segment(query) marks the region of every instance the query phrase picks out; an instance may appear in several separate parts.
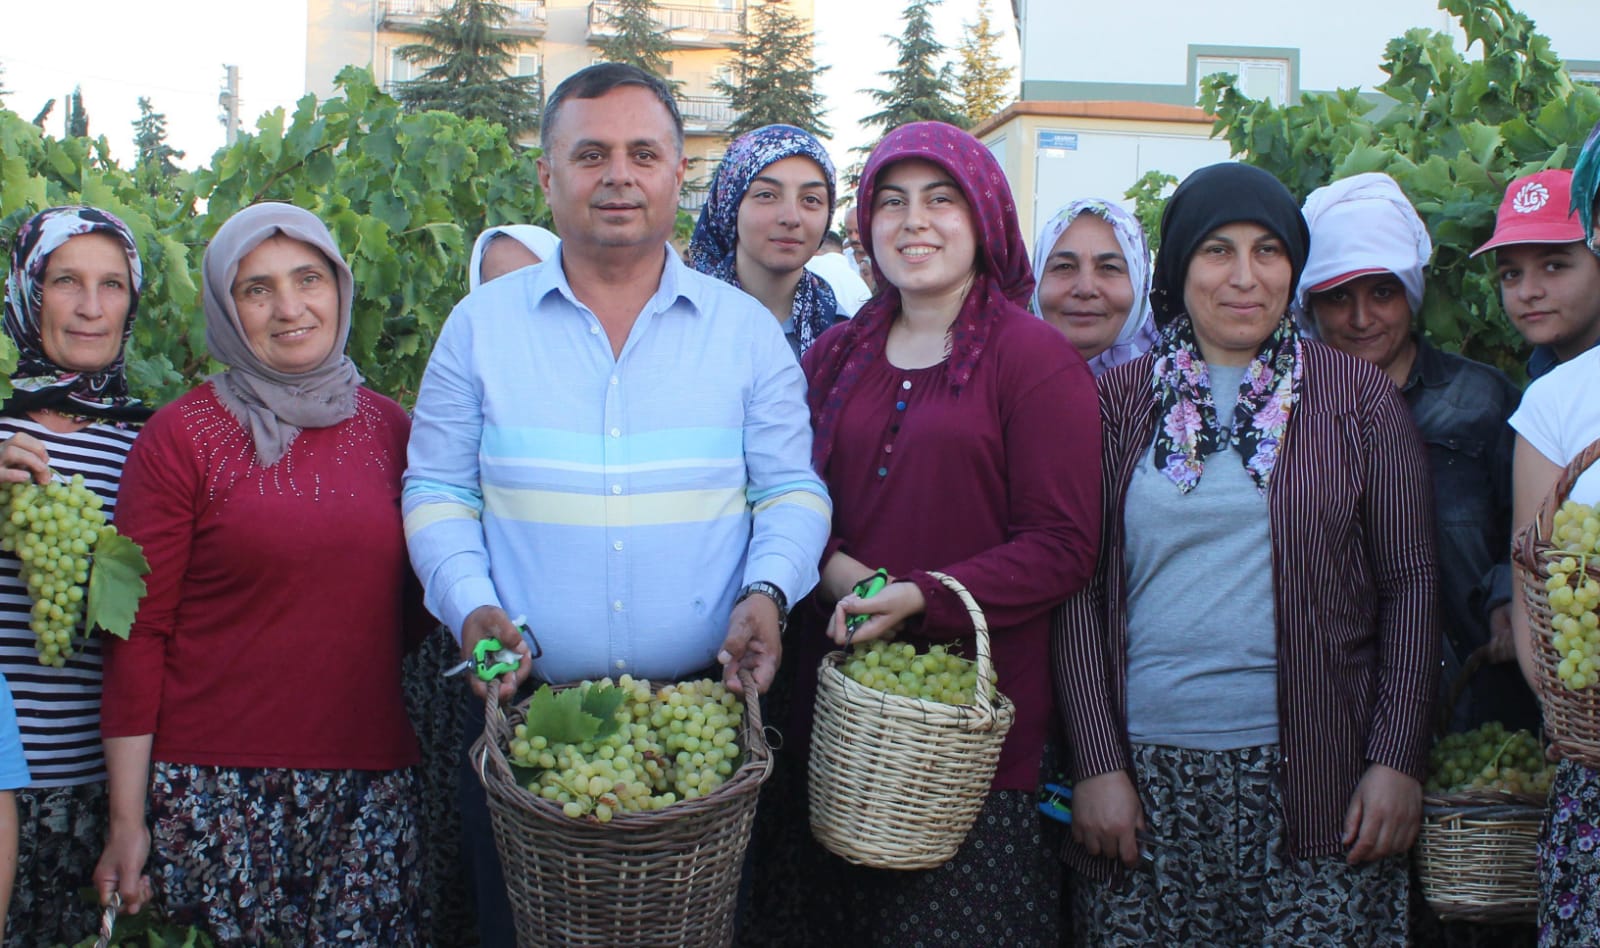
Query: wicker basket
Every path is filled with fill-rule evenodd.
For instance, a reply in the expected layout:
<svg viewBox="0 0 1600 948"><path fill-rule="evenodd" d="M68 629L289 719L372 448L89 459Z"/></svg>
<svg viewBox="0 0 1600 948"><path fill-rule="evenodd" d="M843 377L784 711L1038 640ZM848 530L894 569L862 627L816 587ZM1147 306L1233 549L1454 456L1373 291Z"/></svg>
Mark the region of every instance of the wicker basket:
<svg viewBox="0 0 1600 948"><path fill-rule="evenodd" d="M1452 921L1511 922L1533 920L1539 897L1536 848L1545 806L1538 797L1479 791L1470 793L1424 796L1423 824L1413 854L1424 898L1442 920Z"/></svg>
<svg viewBox="0 0 1600 948"><path fill-rule="evenodd" d="M973 618L979 686L974 706L958 706L893 695L861 685L843 674L844 652L832 652L821 661L809 771L810 826L815 837L828 849L853 863L877 868L928 869L950 860L965 839L988 794L1004 739L1014 720L1014 704L985 686L992 674L989 634L983 612L960 582L942 573L931 573L961 599Z"/></svg>
<svg viewBox="0 0 1600 948"><path fill-rule="evenodd" d="M1600 769L1600 685L1574 691L1561 682L1556 671L1563 657L1553 645L1552 614L1545 585L1549 564L1567 555L1551 547L1554 513L1568 497L1579 476L1600 457L1600 440L1581 452L1564 470L1530 527L1515 539L1513 557L1516 576L1523 593L1533 632L1535 679L1543 712L1546 732L1563 757L1593 769ZM1592 578L1600 579L1600 556L1588 562L1587 571Z"/></svg>
<svg viewBox="0 0 1600 948"><path fill-rule="evenodd" d="M486 729L471 750L486 791L520 948L592 945L616 946L723 945L731 943L738 890L760 786L770 774L772 763L756 701L746 703L740 742L744 760L729 780L708 795L651 812L618 814L607 824L566 817L559 806L528 791L515 781L505 752L512 735L512 724L491 697L486 708ZM752 678L741 673L746 695L757 693ZM525 713L526 700L515 707Z"/></svg>
<svg viewBox="0 0 1600 948"><path fill-rule="evenodd" d="M1515 922L1532 920L1537 908L1536 846L1545 804L1541 797L1488 790L1474 790L1451 794L1429 794L1424 797L1424 818L1413 853L1424 897L1439 918L1449 921ZM1438 727L1441 736L1449 730L1451 714L1474 674L1489 662L1489 645L1477 648L1465 662L1444 703Z"/></svg>

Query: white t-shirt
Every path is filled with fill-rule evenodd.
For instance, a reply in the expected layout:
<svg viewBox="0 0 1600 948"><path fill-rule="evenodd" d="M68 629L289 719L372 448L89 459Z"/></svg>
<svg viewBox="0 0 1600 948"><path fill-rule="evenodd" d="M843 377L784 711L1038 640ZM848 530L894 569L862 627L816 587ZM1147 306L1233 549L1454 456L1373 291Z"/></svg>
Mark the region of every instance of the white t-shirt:
<svg viewBox="0 0 1600 948"><path fill-rule="evenodd" d="M1593 442L1600 439L1600 348L1592 348L1583 354L1558 366L1534 382L1524 394L1519 407L1510 420L1512 427L1549 461L1564 467ZM1582 474L1575 485L1570 499L1590 505L1600 503L1600 464L1595 464Z"/></svg>
<svg viewBox="0 0 1600 948"><path fill-rule="evenodd" d="M827 253L814 256L805 262L805 267L828 282L834 291L840 314L851 318L871 296L871 291L852 263L839 253Z"/></svg>

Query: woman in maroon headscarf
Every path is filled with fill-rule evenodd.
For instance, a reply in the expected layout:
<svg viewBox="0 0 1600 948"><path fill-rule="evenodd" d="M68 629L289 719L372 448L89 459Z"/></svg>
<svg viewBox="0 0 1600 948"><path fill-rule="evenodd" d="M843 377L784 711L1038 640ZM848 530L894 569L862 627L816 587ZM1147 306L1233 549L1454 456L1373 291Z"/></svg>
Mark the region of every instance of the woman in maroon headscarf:
<svg viewBox="0 0 1600 948"><path fill-rule="evenodd" d="M837 897L824 901L849 920L851 943L903 944L908 928L926 944L1057 944L1060 871L1034 806L1053 718L1048 649L1051 610L1086 584L1094 569L1100 533L1100 437L1094 380L1084 361L1059 332L1026 312L1034 284L1008 184L990 152L972 136L943 123L914 123L891 131L871 154L859 186L860 231L869 241L879 294L851 320L824 334L804 359L815 435L814 461L834 500L834 527L817 596L834 609L826 633L840 644L848 615L870 615L853 637L856 642L897 635L923 649L931 642L970 642L974 629L965 607L927 571L948 572L969 589L988 618L1000 688L1018 710L983 810L961 850L949 863L928 871L868 870L835 860ZM852 586L880 566L890 571L893 583L866 601L851 594Z"/></svg>

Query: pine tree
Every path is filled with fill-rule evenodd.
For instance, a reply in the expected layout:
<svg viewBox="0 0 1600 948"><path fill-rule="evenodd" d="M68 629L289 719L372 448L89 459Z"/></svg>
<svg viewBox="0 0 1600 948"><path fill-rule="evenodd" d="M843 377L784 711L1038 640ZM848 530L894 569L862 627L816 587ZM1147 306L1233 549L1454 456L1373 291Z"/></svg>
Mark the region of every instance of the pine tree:
<svg viewBox="0 0 1600 948"><path fill-rule="evenodd" d="M135 180L151 194L157 194L164 190L170 179L178 174L180 170L173 161L185 157L185 152L173 149L167 143L166 115L155 111L148 96L137 99L140 112L139 118L132 122L137 156L134 172Z"/></svg>
<svg viewBox="0 0 1600 948"><path fill-rule="evenodd" d="M87 114L82 102L81 86L74 88L73 92L68 96L65 117L65 137L89 137L89 123Z"/></svg>
<svg viewBox="0 0 1600 948"><path fill-rule="evenodd" d="M673 47L668 37L669 29L662 26L654 15L656 4L653 0L616 0L611 9L604 11L608 27L614 31L613 35L603 38L600 45L602 55L607 61L633 65L666 81L675 91L679 84L670 79L671 63L668 55Z"/></svg>
<svg viewBox="0 0 1600 948"><path fill-rule="evenodd" d="M747 18L733 64L734 81L718 78L712 83L718 92L729 97L739 116L729 129L732 137L771 124L790 124L825 138L832 133L823 120L823 96L815 90L815 79L830 67L815 65L812 36L798 17L786 11L785 0L768 0Z"/></svg>
<svg viewBox="0 0 1600 948"><path fill-rule="evenodd" d="M878 127L885 133L901 125L918 121L942 121L962 127L966 124L964 116L952 99L954 80L950 63L940 63L946 48L936 40L929 16L930 9L941 0L911 0L904 13L905 31L901 37L886 36L899 50L897 67L879 74L889 80L889 88L867 90L882 110L862 119L865 124Z"/></svg>
<svg viewBox="0 0 1600 948"><path fill-rule="evenodd" d="M1001 64L995 46L1002 37L1001 32L993 28L989 0L981 0L976 23L966 24L967 33L957 49L960 61L959 86L962 99L962 110L970 127L996 113L1008 103L1013 95L1011 85L1013 70Z"/></svg>
<svg viewBox="0 0 1600 948"><path fill-rule="evenodd" d="M426 67L418 78L397 84L397 97L409 111L443 110L468 119L479 118L502 124L513 137L537 128L542 100L541 77L510 74L522 43L502 29L514 11L495 0L454 0L420 28L424 39L398 48L399 54L409 62Z"/></svg>

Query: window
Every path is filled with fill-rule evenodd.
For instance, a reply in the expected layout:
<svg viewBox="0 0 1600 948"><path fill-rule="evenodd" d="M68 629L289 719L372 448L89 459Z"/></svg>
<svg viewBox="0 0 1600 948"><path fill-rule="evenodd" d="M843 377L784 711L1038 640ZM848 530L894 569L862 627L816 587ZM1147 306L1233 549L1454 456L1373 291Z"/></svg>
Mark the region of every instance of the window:
<svg viewBox="0 0 1600 948"><path fill-rule="evenodd" d="M1201 55L1195 58L1195 92L1199 92L1198 80L1217 73L1228 73L1237 76L1239 90L1249 98L1282 104L1288 101L1290 65L1288 59Z"/></svg>
<svg viewBox="0 0 1600 948"><path fill-rule="evenodd" d="M414 66L400 54L399 49L392 49L388 77L390 85L411 80L414 76Z"/></svg>
<svg viewBox="0 0 1600 948"><path fill-rule="evenodd" d="M515 75L521 77L538 75L539 70L539 56L535 54L517 55Z"/></svg>

